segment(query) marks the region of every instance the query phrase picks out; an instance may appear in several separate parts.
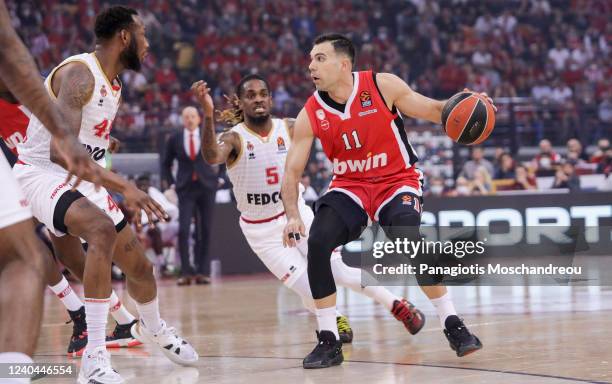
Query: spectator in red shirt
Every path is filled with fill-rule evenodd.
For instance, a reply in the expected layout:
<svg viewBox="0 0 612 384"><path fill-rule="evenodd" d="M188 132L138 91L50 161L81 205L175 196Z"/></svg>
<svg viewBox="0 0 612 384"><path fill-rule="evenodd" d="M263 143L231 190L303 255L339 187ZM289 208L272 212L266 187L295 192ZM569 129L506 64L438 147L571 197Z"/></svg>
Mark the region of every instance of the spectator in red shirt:
<svg viewBox="0 0 612 384"><path fill-rule="evenodd" d="M526 167L519 165L516 169L515 183L511 187L506 189L517 190L536 190L537 186L536 181L534 177L530 175Z"/></svg>

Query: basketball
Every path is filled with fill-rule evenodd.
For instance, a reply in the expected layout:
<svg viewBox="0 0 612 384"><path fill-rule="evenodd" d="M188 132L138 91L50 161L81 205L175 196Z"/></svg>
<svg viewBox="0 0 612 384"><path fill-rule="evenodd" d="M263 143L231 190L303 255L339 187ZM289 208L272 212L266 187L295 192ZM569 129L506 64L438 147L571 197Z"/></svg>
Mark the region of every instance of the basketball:
<svg viewBox="0 0 612 384"><path fill-rule="evenodd" d="M484 97L478 94L471 92L460 92L451 97L444 106L442 112L442 123L446 134L454 141L461 144L472 145L480 144L489 137L495 124L495 112L491 103Z"/></svg>

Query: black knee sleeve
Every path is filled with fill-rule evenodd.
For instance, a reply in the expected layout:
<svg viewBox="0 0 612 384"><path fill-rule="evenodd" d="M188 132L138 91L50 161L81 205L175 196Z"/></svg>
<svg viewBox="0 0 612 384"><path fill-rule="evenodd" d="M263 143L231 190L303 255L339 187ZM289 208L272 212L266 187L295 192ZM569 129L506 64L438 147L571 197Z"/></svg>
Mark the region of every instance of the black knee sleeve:
<svg viewBox="0 0 612 384"><path fill-rule="evenodd" d="M330 262L331 253L337 247L344 244L348 238L348 230L342 219L333 208L326 206L322 206L317 212L313 221L308 238L308 274L311 291L314 299L320 299L328 296L336 292L336 288Z"/></svg>

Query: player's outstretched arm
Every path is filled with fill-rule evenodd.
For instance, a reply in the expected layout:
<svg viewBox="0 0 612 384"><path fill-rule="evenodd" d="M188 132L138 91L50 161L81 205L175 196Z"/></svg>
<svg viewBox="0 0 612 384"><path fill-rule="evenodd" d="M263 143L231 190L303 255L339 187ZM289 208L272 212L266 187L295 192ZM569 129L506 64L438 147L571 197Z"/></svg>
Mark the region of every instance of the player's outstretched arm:
<svg viewBox="0 0 612 384"><path fill-rule="evenodd" d="M446 102L435 100L420 94L410 88L406 82L394 74L386 73L378 73L376 79L377 83L382 93L385 100L390 106L395 105L400 112L404 115L419 119L427 120L437 124L441 123L442 110ZM482 96L486 97L492 105L494 101L485 93L481 93ZM469 91L467 88L463 91ZM494 104L493 108L497 110Z"/></svg>
<svg viewBox="0 0 612 384"><path fill-rule="evenodd" d="M201 80L194 83L191 88L194 95L201 105L204 111L201 136L201 152L204 159L211 165L225 163L236 158L240 150L240 141L236 134L229 132L224 132L217 140L214 127L214 106L212 98L209 94L210 90L205 82Z"/></svg>
<svg viewBox="0 0 612 384"><path fill-rule="evenodd" d="M9 15L3 0L0 0L0 80L19 102L28 108L54 136L60 145L60 154L65 158L66 168L69 172L67 180L71 178L74 173L77 177L75 188L87 172L95 184L99 184L99 173L92 165L88 154L78 140L64 124L61 113L55 106L42 84L38 70L32 58L12 27Z"/></svg>
<svg viewBox="0 0 612 384"><path fill-rule="evenodd" d="M283 245L292 247L296 245L301 236L305 236L305 228L300 216L298 205L299 188L298 184L307 163L314 138L314 135L305 109L302 109L298 115L293 126L293 130L291 146L287 155L284 174L281 189L281 196L288 222L283 233Z"/></svg>
<svg viewBox="0 0 612 384"><path fill-rule="evenodd" d="M377 83L386 102L397 107L402 114L411 117L430 121L437 124L441 123L441 114L445 101L439 101L426 97L411 89L406 82L394 74L386 73L378 73L376 79Z"/></svg>

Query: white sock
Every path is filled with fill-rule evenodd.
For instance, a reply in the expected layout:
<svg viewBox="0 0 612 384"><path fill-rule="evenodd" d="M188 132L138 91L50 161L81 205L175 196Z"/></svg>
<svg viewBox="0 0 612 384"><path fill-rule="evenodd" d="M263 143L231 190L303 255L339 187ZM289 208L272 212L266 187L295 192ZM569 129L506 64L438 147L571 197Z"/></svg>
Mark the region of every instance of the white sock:
<svg viewBox="0 0 612 384"><path fill-rule="evenodd" d="M110 312L113 317L117 322L118 324L123 325L132 323L136 319L125 307L116 294L114 290L112 290L111 293L109 307L110 305Z"/></svg>
<svg viewBox="0 0 612 384"><path fill-rule="evenodd" d="M336 309L336 317L342 317L343 315L341 312Z"/></svg>
<svg viewBox="0 0 612 384"><path fill-rule="evenodd" d="M148 330L153 333L157 333L161 329L162 325L159 311L159 307L158 298L156 296L152 301L143 304L136 302L136 306L139 313L141 319Z"/></svg>
<svg viewBox="0 0 612 384"><path fill-rule="evenodd" d="M88 339L86 350L91 351L96 348L101 346L105 346L105 337L106 327L109 308L109 299L95 299L85 298L85 305Z"/></svg>
<svg viewBox="0 0 612 384"><path fill-rule="evenodd" d="M395 295L387 289L381 286L368 286L363 289L363 293L385 307L390 311L393 309L393 304L395 300L401 301L401 298Z"/></svg>
<svg viewBox="0 0 612 384"><path fill-rule="evenodd" d="M336 320L336 306L331 306L333 307L321 308L323 309L317 308L315 312L316 314L318 326L319 331L325 330L333 332L337 340L339 340L339 337Z"/></svg>
<svg viewBox="0 0 612 384"><path fill-rule="evenodd" d="M65 277L62 276L61 281L57 284L49 287L54 293L62 302L66 308L70 311L76 311L80 309L83 305L80 299L72 289Z"/></svg>
<svg viewBox="0 0 612 384"><path fill-rule="evenodd" d="M431 303L433 304L436 309L441 325L444 330L445 327L445 321L448 316L455 315L457 314L453 303L451 299L450 291L446 293L446 294L438 298L434 299L430 299Z"/></svg>
<svg viewBox="0 0 612 384"><path fill-rule="evenodd" d="M0 354L0 364L6 364L10 363L15 364L26 364L33 363L33 361L28 355L18 352L4 352ZM5 378L0 382L8 384L21 384L30 383L30 378L15 378L11 379Z"/></svg>

